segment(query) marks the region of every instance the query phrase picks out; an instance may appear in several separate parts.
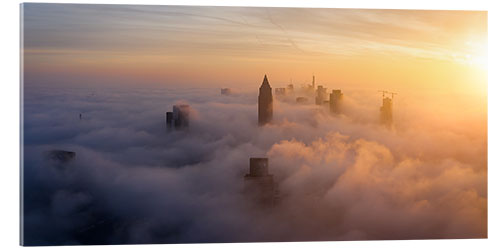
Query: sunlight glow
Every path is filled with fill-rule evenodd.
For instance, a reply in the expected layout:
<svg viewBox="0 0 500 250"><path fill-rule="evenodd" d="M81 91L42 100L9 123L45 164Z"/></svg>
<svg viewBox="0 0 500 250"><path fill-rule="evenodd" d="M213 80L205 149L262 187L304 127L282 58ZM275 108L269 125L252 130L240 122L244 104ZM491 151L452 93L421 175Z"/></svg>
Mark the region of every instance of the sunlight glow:
<svg viewBox="0 0 500 250"><path fill-rule="evenodd" d="M485 39L484 39L473 41L467 41L466 44L467 48L472 52L468 54L466 54L465 59L466 61L469 65L477 67L484 70L487 70L488 65L487 42Z"/></svg>

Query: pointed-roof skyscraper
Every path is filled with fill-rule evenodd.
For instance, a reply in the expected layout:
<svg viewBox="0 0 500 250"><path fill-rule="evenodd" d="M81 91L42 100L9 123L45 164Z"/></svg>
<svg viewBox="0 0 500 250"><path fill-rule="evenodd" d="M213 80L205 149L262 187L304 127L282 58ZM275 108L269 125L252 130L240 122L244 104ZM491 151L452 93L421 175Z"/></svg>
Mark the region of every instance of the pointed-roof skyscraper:
<svg viewBox="0 0 500 250"><path fill-rule="evenodd" d="M273 106L272 89L268 81L267 76L268 75L265 75L261 87L260 85L258 100L258 121L260 126L264 125L272 120L273 112Z"/></svg>

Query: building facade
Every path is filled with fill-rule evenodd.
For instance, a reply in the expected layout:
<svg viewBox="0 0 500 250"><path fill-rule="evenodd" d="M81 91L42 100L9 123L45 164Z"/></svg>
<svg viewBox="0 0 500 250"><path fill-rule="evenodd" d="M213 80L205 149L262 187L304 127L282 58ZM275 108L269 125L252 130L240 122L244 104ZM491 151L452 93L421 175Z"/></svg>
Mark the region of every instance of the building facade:
<svg viewBox="0 0 500 250"><path fill-rule="evenodd" d="M176 129L185 129L189 127L189 115L190 107L191 106L183 104L185 105L174 105L173 108L173 112L166 112L166 124L167 130L170 130L172 127Z"/></svg>
<svg viewBox="0 0 500 250"><path fill-rule="evenodd" d="M322 105L326 99L327 95L327 89L322 86L323 85L318 85L316 92L316 97L315 99L316 105Z"/></svg>
<svg viewBox="0 0 500 250"><path fill-rule="evenodd" d="M278 199L278 193L276 185L273 176L269 174L268 165L268 158L250 158L250 164L249 173L245 175L244 179L245 181L245 187L244 191L247 197L251 199L254 204L266 207L271 207L275 206Z"/></svg>
<svg viewBox="0 0 500 250"><path fill-rule="evenodd" d="M392 125L393 120L392 109L393 104L392 102L392 98L386 97L383 98L382 107L380 107L380 120L382 124L388 127L391 127Z"/></svg>
<svg viewBox="0 0 500 250"><path fill-rule="evenodd" d="M340 113L341 104L342 98L343 100L343 95L340 89L336 90L332 90L332 92L330 95L329 105L330 107L330 112L336 114Z"/></svg>

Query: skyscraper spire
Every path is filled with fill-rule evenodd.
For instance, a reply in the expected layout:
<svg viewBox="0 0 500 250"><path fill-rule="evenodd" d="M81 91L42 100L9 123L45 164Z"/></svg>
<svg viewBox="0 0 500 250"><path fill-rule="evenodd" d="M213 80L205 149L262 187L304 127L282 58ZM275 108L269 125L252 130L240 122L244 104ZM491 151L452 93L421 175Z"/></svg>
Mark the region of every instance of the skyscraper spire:
<svg viewBox="0 0 500 250"><path fill-rule="evenodd" d="M258 104L258 122L260 126L264 125L272 120L273 112L273 107L272 100L273 102L272 93L272 89L268 81L267 76L265 74L262 84L259 89Z"/></svg>
<svg viewBox="0 0 500 250"><path fill-rule="evenodd" d="M267 74L265 74L264 79L262 85L268 85L270 87L267 77Z"/></svg>

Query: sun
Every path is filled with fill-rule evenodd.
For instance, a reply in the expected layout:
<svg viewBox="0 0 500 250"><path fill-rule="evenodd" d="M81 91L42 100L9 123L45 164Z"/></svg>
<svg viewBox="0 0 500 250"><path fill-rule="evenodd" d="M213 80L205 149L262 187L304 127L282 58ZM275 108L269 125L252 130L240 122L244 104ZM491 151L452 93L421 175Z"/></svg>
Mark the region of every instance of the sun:
<svg viewBox="0 0 500 250"><path fill-rule="evenodd" d="M470 40L465 43L465 45L467 53L466 53L463 61L471 66L486 70L488 69L488 61L487 46L487 42L484 38L480 40Z"/></svg>
<svg viewBox="0 0 500 250"><path fill-rule="evenodd" d="M479 68L487 70L488 66L488 61L487 54L480 54L478 55L471 55L469 59L468 58L469 62L470 65L479 67Z"/></svg>

